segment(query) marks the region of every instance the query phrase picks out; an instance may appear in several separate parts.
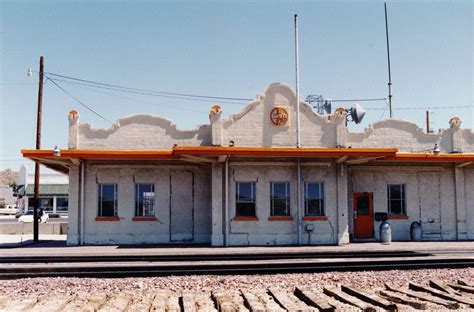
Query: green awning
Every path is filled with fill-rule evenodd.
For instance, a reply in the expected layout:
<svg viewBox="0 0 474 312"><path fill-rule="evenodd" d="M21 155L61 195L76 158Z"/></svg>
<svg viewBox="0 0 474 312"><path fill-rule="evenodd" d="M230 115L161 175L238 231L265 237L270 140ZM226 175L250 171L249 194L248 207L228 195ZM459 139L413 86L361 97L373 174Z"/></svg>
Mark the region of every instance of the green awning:
<svg viewBox="0 0 474 312"><path fill-rule="evenodd" d="M41 184L39 188L39 194L42 196L46 196L50 195L53 196L64 195L68 196L68 184L61 184L57 185L47 184ZM34 196L34 185L28 185L26 191L26 196Z"/></svg>

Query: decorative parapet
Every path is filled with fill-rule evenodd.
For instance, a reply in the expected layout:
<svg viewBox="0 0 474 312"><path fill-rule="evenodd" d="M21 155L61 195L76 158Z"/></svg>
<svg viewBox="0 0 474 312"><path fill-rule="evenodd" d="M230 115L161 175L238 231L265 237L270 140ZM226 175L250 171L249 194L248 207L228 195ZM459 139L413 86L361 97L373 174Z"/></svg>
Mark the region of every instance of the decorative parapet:
<svg viewBox="0 0 474 312"><path fill-rule="evenodd" d="M334 120L336 124L336 147L346 147L347 139L347 110L343 108L338 108L335 112L333 116L334 116Z"/></svg>
<svg viewBox="0 0 474 312"><path fill-rule="evenodd" d="M78 143L79 138L78 134L79 116L78 112L72 109L69 113L68 117L69 121L69 132L68 149L77 149L79 141Z"/></svg>
<svg viewBox="0 0 474 312"><path fill-rule="evenodd" d="M407 121L395 119L387 119L370 125L360 133L347 133L347 146L358 147L398 148L402 152L419 153L426 152L431 152L434 148L437 143L442 153L446 153L450 151L451 147L451 140L445 135L445 131L438 134L427 134L417 124Z"/></svg>
<svg viewBox="0 0 474 312"><path fill-rule="evenodd" d="M209 113L209 117L212 130L212 145L215 146L221 146L222 144L222 114L223 112L220 106L216 105L214 105L211 109Z"/></svg>
<svg viewBox="0 0 474 312"><path fill-rule="evenodd" d="M234 142L236 146L288 147L296 146L297 115L296 94L290 86L282 83L273 83L267 87L262 94L257 95L256 99L247 104L239 113L230 114L229 118L222 118L222 144L226 146L228 142ZM336 147L335 122L317 113L308 103L300 101L300 147Z"/></svg>
<svg viewBox="0 0 474 312"><path fill-rule="evenodd" d="M459 117L455 116L449 120L449 122L450 127L452 138L451 136L452 144L452 148L451 153L462 153L463 151L463 147L462 140L463 142L462 133L460 130L460 127L462 123L461 119Z"/></svg>
<svg viewBox="0 0 474 312"><path fill-rule="evenodd" d="M77 143L75 148L96 150L105 149L128 150L141 150L170 149L173 145L186 146L211 145L211 127L208 125L201 125L192 130L179 130L174 123L167 119L162 117L145 114L138 114L117 120L109 129L96 129L87 123L82 123L77 126Z"/></svg>

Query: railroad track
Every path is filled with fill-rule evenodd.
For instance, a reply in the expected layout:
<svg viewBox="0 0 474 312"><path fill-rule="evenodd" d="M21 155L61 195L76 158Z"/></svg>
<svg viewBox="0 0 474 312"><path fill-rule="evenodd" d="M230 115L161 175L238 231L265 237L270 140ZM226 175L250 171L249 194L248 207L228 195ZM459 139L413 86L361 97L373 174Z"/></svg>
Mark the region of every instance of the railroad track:
<svg viewBox="0 0 474 312"><path fill-rule="evenodd" d="M122 292L108 297L100 294L83 296L62 295L38 297L33 296L22 299L15 299L6 295L0 295L0 311L131 311L181 311L186 312L207 311L238 312L245 311L380 311L426 310L430 311L439 310L459 310L466 311L474 308L474 285L472 281L460 279L455 284L450 284L437 280L430 280L424 285L411 282L405 287L396 287L386 282L384 289L366 291L345 285L334 287L322 287L322 292L309 285L303 287L297 286L291 291L274 288L263 290L218 291L202 292L157 290L150 294L142 296Z"/></svg>
<svg viewBox="0 0 474 312"><path fill-rule="evenodd" d="M446 254L436 255L417 253L382 252L377 254L371 253L336 253L270 254L210 255L154 256L86 256L48 257L44 256L32 257L0 257L0 279L10 279L30 277L139 277L181 275L212 274L220 275L239 274L303 273L337 271L354 271L404 269L463 268L474 267L474 257L471 253L465 254Z"/></svg>
<svg viewBox="0 0 474 312"><path fill-rule="evenodd" d="M97 262L101 261L112 262L135 261L152 261L156 262L171 261L211 261L242 260L292 259L326 259L349 258L370 258L393 257L427 257L436 254L446 253L451 254L460 254L460 251L452 252L447 251L425 252L401 251L373 251L369 252L359 251L339 251L337 252L305 252L275 253L270 252L260 253L231 253L225 254L221 253L209 254L185 254L145 255L95 255L91 256L85 255L39 255L17 256L0 256L0 263L42 263L53 262L57 263L64 262ZM473 252L467 251L468 254L474 255Z"/></svg>

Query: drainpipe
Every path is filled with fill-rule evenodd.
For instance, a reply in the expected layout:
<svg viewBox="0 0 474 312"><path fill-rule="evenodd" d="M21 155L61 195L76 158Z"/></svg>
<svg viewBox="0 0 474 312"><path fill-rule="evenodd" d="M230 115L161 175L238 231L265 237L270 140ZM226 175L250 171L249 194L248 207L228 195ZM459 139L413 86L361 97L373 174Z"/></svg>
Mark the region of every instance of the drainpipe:
<svg viewBox="0 0 474 312"><path fill-rule="evenodd" d="M298 245L302 245L302 226L301 205L301 162L299 157L297 160L297 217Z"/></svg>
<svg viewBox="0 0 474 312"><path fill-rule="evenodd" d="M299 64L298 41L298 18L296 13L294 17L295 35L295 70L296 92L296 147L299 148L301 147L300 129L300 109L299 86ZM301 167L300 158L297 158L297 235L298 245L302 245L302 235L301 204Z"/></svg>
<svg viewBox="0 0 474 312"><path fill-rule="evenodd" d="M84 190L85 182L84 180L85 176L85 164L83 160L80 161L81 165L80 164L81 172L81 176L80 197L80 228L79 243L80 245L84 245L84 207L84 200L85 194Z"/></svg>
<svg viewBox="0 0 474 312"><path fill-rule="evenodd" d="M229 233L228 229L229 203L229 182L228 184L229 176L229 156L227 156L225 162L225 175L224 179L225 179L224 183L225 187L225 201L224 222L224 242L225 246L228 246L228 233Z"/></svg>

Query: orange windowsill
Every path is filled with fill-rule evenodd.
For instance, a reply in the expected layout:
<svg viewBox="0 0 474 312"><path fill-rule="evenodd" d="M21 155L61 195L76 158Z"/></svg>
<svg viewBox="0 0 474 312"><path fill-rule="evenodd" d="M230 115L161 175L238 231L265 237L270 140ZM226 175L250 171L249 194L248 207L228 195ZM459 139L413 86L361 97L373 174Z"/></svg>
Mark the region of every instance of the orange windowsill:
<svg viewBox="0 0 474 312"><path fill-rule="evenodd" d="M159 220L155 217L134 217L133 216L132 221L157 221Z"/></svg>
<svg viewBox="0 0 474 312"><path fill-rule="evenodd" d="M120 218L118 217L97 217L96 216L95 221L120 221Z"/></svg>
<svg viewBox="0 0 474 312"><path fill-rule="evenodd" d="M241 216L237 216L232 219L235 221L257 221L260 219L257 217L247 217Z"/></svg>
<svg viewBox="0 0 474 312"><path fill-rule="evenodd" d="M408 216L404 215L388 215L387 218L389 220L408 220L409 218Z"/></svg>
<svg viewBox="0 0 474 312"><path fill-rule="evenodd" d="M328 220L328 217L326 216L305 216L304 218L303 216L303 221L324 221Z"/></svg>
<svg viewBox="0 0 474 312"><path fill-rule="evenodd" d="M269 219L267 220L272 221L293 221L293 217L291 216L271 216L267 218Z"/></svg>

